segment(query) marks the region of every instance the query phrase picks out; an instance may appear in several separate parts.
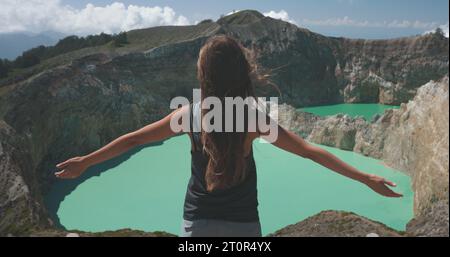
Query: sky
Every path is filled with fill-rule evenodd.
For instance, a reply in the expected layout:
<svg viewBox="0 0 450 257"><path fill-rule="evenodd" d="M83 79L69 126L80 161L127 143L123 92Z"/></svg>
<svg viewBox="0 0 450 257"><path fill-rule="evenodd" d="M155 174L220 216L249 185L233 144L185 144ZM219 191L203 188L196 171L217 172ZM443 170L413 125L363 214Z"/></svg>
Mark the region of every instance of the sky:
<svg viewBox="0 0 450 257"><path fill-rule="evenodd" d="M109 33L116 33L133 29L164 25L192 25L204 19L217 19L236 10L253 9L271 17L285 20L297 25L328 36L340 36L354 38L389 38L423 34L441 27L448 35L449 17L449 0L443 0L265 0L208 0L118 0L114 1L104 0L0 0L0 33L21 32L34 32L53 31L65 34L88 35L102 32Z"/></svg>

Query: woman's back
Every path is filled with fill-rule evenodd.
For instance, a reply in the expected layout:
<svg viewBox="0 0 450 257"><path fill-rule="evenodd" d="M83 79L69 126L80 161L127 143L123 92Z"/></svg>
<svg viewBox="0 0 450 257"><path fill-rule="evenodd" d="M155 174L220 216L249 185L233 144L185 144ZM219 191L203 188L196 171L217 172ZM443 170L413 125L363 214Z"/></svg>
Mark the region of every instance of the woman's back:
<svg viewBox="0 0 450 257"><path fill-rule="evenodd" d="M225 189L217 189L213 191L208 191L205 176L206 169L209 159L202 149L201 132L193 132L190 134L193 146L191 153L191 175L186 194L184 209L184 220L216 219L239 222L251 222L259 220L257 208L258 204L257 197L257 181L256 168L250 141L250 150L245 159L246 163L246 177L242 182ZM201 117L200 113L199 102L190 108L191 118L191 127L199 126ZM198 131L195 128L190 131Z"/></svg>

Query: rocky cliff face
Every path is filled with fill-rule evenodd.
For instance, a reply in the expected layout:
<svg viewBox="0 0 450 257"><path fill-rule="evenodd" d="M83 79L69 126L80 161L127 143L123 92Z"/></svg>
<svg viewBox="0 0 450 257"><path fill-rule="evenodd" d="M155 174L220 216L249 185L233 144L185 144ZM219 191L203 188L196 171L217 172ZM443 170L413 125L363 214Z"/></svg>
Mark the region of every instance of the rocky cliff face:
<svg viewBox="0 0 450 257"><path fill-rule="evenodd" d="M407 224L407 228L406 230L410 236L418 236L422 237L426 236L431 237L449 237L449 206L448 199L438 201L434 201L430 203L428 208L419 215L418 215L412 220Z"/></svg>
<svg viewBox="0 0 450 257"><path fill-rule="evenodd" d="M39 194L38 186L36 182L35 174L30 170L29 156L26 151L21 150L26 146L24 138L18 136L12 128L3 121L0 121L0 187L1 191L0 198L0 235L6 235L7 232L17 234L26 233L31 229L43 229L50 226L51 221L47 217L44 206L42 206L42 194Z"/></svg>
<svg viewBox="0 0 450 257"><path fill-rule="evenodd" d="M340 102L366 102L392 104L398 104L409 101L415 94L417 88L429 81L439 79L448 72L448 39L437 34L390 40L355 40L340 38L328 38L297 27L291 24L266 17L258 16L237 21L231 17L219 22L222 26L220 32L231 35L241 40L246 46L255 50L259 56L259 62L266 68L274 71L273 80L280 88L284 102L295 106L316 105Z"/></svg>
<svg viewBox="0 0 450 257"><path fill-rule="evenodd" d="M415 194L415 213L422 216L430 207L430 203L436 202L443 199L448 199L449 163L449 101L448 96L449 85L448 76L440 81L428 83L419 89L416 97L407 104L403 104L400 109L388 112L368 128L359 132L356 136L356 144L354 150L366 154L378 155L389 165L409 173L412 177Z"/></svg>
<svg viewBox="0 0 450 257"><path fill-rule="evenodd" d="M408 231L415 235L448 235L449 163L449 84L448 75L438 81L432 81L420 87L414 99L406 104L402 104L401 108L397 110L388 110L381 116L377 117L370 123L358 118L354 119L344 115L340 115L324 118L304 119L310 115L297 112L290 107L285 105L280 108L289 110L284 112L290 114L289 119L285 116L279 116L290 121L283 124L291 129L305 127L302 132L304 137L313 142L355 151L375 158L382 159L387 165L403 171L411 175L413 183L415 220L408 227Z"/></svg>
<svg viewBox="0 0 450 257"><path fill-rule="evenodd" d="M200 47L209 36L222 33L234 36L256 52L260 63L265 68L273 70L273 79L283 94L282 101L297 106L344 102L371 102L396 103L407 101L415 92L421 82L440 77L448 71L448 39L434 35L421 36L396 40L365 41L324 37L282 21L272 19L253 12L241 12L215 22L185 28L163 27L129 33L130 45L123 49L111 50L85 49L56 58L45 64L49 68L41 72L30 70L26 75L0 82L0 141L0 234L26 234L32 229L52 226L42 199L52 182L54 165L64 159L92 151L120 135L155 121L169 112L169 102L172 97L180 95L190 97L192 88L197 86L195 65ZM362 145L352 141L358 128L353 129L335 120L334 126L340 133L324 136L330 145L338 139L340 147L364 149ZM315 124L306 125L307 121L323 119L307 114L294 114L299 117L290 125L297 132L306 136L316 132ZM436 192L426 192L427 176L423 176L425 198L434 197ZM272 91L260 90L261 94L276 94ZM145 48L147 40L153 42L151 47ZM363 138L364 134L357 134L356 138ZM136 40L138 34L145 34Z"/></svg>
<svg viewBox="0 0 450 257"><path fill-rule="evenodd" d="M438 49L448 52L448 39L438 34L431 34L424 37L416 37L388 40L357 40L337 39L338 43L334 51L338 59L335 71L339 87L343 89L344 102L372 102L398 105L412 99L416 93L416 89L431 80L438 80L448 72L448 55ZM423 64L430 65L424 71Z"/></svg>

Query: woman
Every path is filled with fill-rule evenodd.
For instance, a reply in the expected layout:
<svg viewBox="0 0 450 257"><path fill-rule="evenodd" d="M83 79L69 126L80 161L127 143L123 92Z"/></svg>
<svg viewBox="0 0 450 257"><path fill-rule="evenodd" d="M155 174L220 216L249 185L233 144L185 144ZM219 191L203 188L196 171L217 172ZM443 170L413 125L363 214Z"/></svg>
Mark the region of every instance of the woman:
<svg viewBox="0 0 450 257"><path fill-rule="evenodd" d="M179 108L161 120L118 138L102 148L85 156L72 158L57 165L60 171L55 174L60 179L70 179L78 177L89 167L117 156L137 146L163 140L178 134L171 129L171 119L176 116L191 115L189 135L192 143L191 156L191 176L188 186L185 199L181 236L261 236L261 231L257 207L256 168L252 151L252 142L258 138L263 138L267 135L259 130L229 133L219 132L205 132L201 120L209 112L199 103ZM257 68L252 62L248 51L232 38L225 36L216 36L207 41L200 51L198 62L198 77L201 88L201 101L208 97L214 96L222 100L226 97L253 97L253 85L264 80L265 76L258 76ZM278 132L277 138L271 141L273 145L302 157L310 159L342 175L365 184L379 194L389 197L401 197L401 195L391 190L388 186L396 187L394 183L377 176L363 173L345 163L330 153L305 141L294 133L277 126Z"/></svg>

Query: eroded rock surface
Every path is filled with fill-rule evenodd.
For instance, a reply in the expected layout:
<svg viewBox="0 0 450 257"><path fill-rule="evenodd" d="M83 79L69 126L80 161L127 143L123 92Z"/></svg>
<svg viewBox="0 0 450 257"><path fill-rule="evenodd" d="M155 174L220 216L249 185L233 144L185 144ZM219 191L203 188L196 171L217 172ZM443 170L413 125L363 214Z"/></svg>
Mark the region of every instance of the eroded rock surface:
<svg viewBox="0 0 450 257"><path fill-rule="evenodd" d="M295 111L292 107L284 106L279 108L289 109L290 117L280 116L290 122L283 121L288 127L298 131L302 131L301 135L313 142L355 151L376 158L381 159L390 166L405 172L412 177L412 185L414 193L414 207L415 219L407 229L410 234L424 235L422 234L448 236L449 162L449 80L447 76L438 81L432 81L419 88L416 97L406 104L402 104L401 108L396 110L388 110L382 115L370 123L358 118L354 119L347 116L339 115L323 118L312 117ZM299 119L306 116L310 119ZM308 130L301 129L302 125Z"/></svg>
<svg viewBox="0 0 450 257"><path fill-rule="evenodd" d="M366 237L375 234L381 237L397 237L403 235L399 232L394 230L382 224L357 215L353 213L338 211L324 211L300 222L286 227L268 236L281 237Z"/></svg>
<svg viewBox="0 0 450 257"><path fill-rule="evenodd" d="M49 227L51 223L42 204L42 196L39 192L39 188L36 184L36 180L33 173L30 172L29 155L20 149L25 145L25 139L17 135L14 129L0 119L0 217L0 236L4 236L8 234L19 235L27 232L31 229L37 229Z"/></svg>

